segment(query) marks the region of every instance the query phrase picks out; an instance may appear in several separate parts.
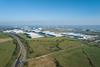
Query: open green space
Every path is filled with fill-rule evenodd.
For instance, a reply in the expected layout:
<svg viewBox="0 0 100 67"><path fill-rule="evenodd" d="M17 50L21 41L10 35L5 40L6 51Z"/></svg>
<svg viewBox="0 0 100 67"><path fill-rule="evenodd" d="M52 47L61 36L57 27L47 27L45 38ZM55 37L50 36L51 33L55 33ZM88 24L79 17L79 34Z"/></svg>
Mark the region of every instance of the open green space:
<svg viewBox="0 0 100 67"><path fill-rule="evenodd" d="M50 56L56 59L58 66L59 67L100 67L100 48L96 46L92 45L94 44L91 45L91 43L89 44L84 43L78 40L68 38L64 37L46 37L44 38L38 38L30 39L26 39L27 43L30 48L30 51L28 53L28 58L33 58L43 55L47 54L52 53ZM23 36L24 38L27 36Z"/></svg>
<svg viewBox="0 0 100 67"><path fill-rule="evenodd" d="M81 49L79 48L72 48L74 49L70 48L68 49L66 49L62 52L56 53L52 55L55 59L56 57L56 59L59 63L59 66L62 67L91 67L88 61L88 60L84 54L83 54Z"/></svg>
<svg viewBox="0 0 100 67"><path fill-rule="evenodd" d="M14 45L12 41L8 41L6 42L0 43L0 67L5 67L10 61L11 63L11 59L14 52L16 45L15 47L15 43Z"/></svg>
<svg viewBox="0 0 100 67"><path fill-rule="evenodd" d="M92 62L95 67L100 67L100 48L93 46L88 46L84 47L85 52L87 53L90 58Z"/></svg>
<svg viewBox="0 0 100 67"><path fill-rule="evenodd" d="M55 52L62 50L64 50L70 48L80 48L81 47L81 43L79 41L72 39L68 39L64 37L50 37L48 38L38 38L30 40L27 40L29 47L30 45L31 50L28 56L29 56L29 58L35 57L50 53Z"/></svg>
<svg viewBox="0 0 100 67"><path fill-rule="evenodd" d="M0 40L1 38L0 45L0 67L11 67L11 66L15 60L15 58L17 53L15 53L16 51L15 52L16 46L16 44L15 44L13 39L6 33L4 33L0 32Z"/></svg>
<svg viewBox="0 0 100 67"><path fill-rule="evenodd" d="M82 47L83 47L85 46L78 41L73 39L68 39L64 37L57 37L59 38L55 37L50 37L52 38L42 38L36 39L28 40L28 44L29 44L33 51L34 52L29 54L29 55L31 58L34 57L40 56L45 54L52 53L54 53L50 55L54 58L56 58L56 59L59 63L60 66L65 67L91 67L91 65L90 65L88 60L86 56L84 55L82 51Z"/></svg>
<svg viewBox="0 0 100 67"><path fill-rule="evenodd" d="M43 38L28 40L28 43L31 48L33 51L32 53L29 53L30 58L39 56L50 53L55 52L55 53L50 56L53 56L58 61L60 66L65 67L91 67L90 61L88 60L87 55L84 54L82 50L84 48L85 48L84 51L87 52L88 56L91 60L92 61L93 61L92 63L96 66L94 67L99 67L100 65L100 59L98 59L100 56L99 51L100 53L100 49L94 46L92 47L88 46L87 48L86 45L81 43L81 42L76 40L64 38L65 37L58 38L52 37L54 38L50 37L52 38Z"/></svg>
<svg viewBox="0 0 100 67"><path fill-rule="evenodd" d="M28 43L31 49L31 51L28 56L32 58L33 57L42 56L40 55L48 54L48 53L61 50L60 46L59 48L59 43L63 41L64 38L59 39L61 38L57 38L53 37L55 38L40 38L36 39L28 40Z"/></svg>
<svg viewBox="0 0 100 67"><path fill-rule="evenodd" d="M0 32L0 38L6 38L10 36L6 33Z"/></svg>

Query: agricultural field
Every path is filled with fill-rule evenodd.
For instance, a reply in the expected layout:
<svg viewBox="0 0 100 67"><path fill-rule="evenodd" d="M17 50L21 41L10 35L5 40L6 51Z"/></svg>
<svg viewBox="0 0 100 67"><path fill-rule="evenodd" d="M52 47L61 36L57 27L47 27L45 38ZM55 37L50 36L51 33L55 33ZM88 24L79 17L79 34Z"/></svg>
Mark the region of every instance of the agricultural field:
<svg viewBox="0 0 100 67"><path fill-rule="evenodd" d="M0 33L0 67L12 67L10 66L13 61L12 60L12 56L15 50L16 46L13 42L13 39L12 39L7 35L3 33Z"/></svg>

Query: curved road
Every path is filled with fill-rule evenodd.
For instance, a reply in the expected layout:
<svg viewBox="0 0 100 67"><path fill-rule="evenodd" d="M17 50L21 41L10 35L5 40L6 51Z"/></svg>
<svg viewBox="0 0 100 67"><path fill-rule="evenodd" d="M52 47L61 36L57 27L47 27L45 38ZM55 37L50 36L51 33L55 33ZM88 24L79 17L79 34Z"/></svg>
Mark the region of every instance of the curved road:
<svg viewBox="0 0 100 67"><path fill-rule="evenodd" d="M26 59L26 54L27 52L25 47L18 36L16 35L18 34L11 34L11 36L15 39L16 39L17 42L20 48L20 50L18 54L17 58L14 63L13 66L14 67L24 67L24 63Z"/></svg>

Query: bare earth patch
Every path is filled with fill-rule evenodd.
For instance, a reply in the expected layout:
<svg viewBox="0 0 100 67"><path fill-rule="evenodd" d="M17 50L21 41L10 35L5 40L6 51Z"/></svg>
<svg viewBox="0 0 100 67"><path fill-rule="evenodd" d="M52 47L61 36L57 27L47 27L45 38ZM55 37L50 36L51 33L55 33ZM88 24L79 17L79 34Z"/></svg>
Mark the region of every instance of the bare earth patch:
<svg viewBox="0 0 100 67"><path fill-rule="evenodd" d="M11 38L2 38L1 40L0 38L0 43L1 43L12 40Z"/></svg>
<svg viewBox="0 0 100 67"><path fill-rule="evenodd" d="M56 65L55 61L52 57L48 56L44 57L42 57L37 59L33 59L28 62L28 67L56 67Z"/></svg>

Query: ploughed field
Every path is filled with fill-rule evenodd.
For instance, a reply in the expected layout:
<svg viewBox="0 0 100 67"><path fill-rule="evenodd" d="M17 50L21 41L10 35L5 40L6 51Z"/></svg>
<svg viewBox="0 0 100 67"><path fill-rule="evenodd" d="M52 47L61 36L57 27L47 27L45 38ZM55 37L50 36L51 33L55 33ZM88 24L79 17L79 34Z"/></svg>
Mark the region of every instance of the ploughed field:
<svg viewBox="0 0 100 67"><path fill-rule="evenodd" d="M23 36L25 38L24 40L27 45L28 49L27 48L28 52L28 62L27 60L28 64L28 67L100 67L100 48L99 48L95 46L90 46L86 44L81 43L81 41L77 40L64 37L50 37L40 38L30 39Z"/></svg>
<svg viewBox="0 0 100 67"><path fill-rule="evenodd" d="M13 43L13 39L8 36L7 34L1 33L0 34L0 67L11 67L11 65L13 62L12 58L13 59L12 57L15 50L16 45Z"/></svg>

